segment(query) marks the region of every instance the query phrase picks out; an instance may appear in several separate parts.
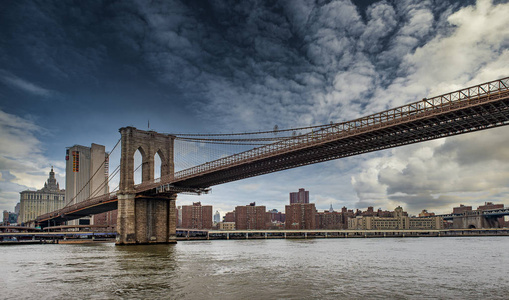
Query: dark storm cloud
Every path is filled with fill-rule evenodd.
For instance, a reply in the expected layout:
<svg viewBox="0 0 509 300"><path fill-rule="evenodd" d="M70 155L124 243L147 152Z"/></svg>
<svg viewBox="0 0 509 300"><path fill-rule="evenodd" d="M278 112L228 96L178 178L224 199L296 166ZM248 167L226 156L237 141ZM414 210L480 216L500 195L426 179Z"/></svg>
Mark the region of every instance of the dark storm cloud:
<svg viewBox="0 0 509 300"><path fill-rule="evenodd" d="M92 7L85 9L80 8L78 4L74 5L62 2L49 2L43 3L24 1L4 3L4 14L1 23L7 29L0 32L4 40L10 41L1 49L3 65L18 70L29 65L34 69L28 70L22 70L26 73L36 73L43 72L46 77L61 79L78 78L87 70L97 69L100 65L104 50L101 46L96 35L88 29L98 20L93 12L98 8ZM24 20L18 23L17 20Z"/></svg>
<svg viewBox="0 0 509 300"><path fill-rule="evenodd" d="M161 68L165 76L160 79L164 82L178 82L181 88L203 100L199 110L203 116L227 116L248 129L261 120L277 120L285 126L324 122L341 117L341 111L337 107L359 99L363 92L349 88L342 95L353 92L353 99L319 99L333 92L330 87L336 82L336 88L361 80L365 86L372 83L373 67L368 57L358 50L357 40L364 34L366 26L360 17L356 6L347 1L338 1L322 4L306 1L280 2L269 4L262 2L229 2L219 1L210 3L198 9L191 4L185 5L180 2L167 3L161 7L140 3L140 9L150 29L144 43L146 58L154 68ZM369 18L381 19L391 27L395 26L394 13L386 6L387 14L381 9L373 8ZM380 39L387 35L387 31L377 31L372 24L365 39ZM353 75L346 78L336 78L339 73L352 71ZM345 113L347 117L357 113Z"/></svg>
<svg viewBox="0 0 509 300"><path fill-rule="evenodd" d="M414 2L400 1L391 4L385 1L376 2L368 6L357 6L349 1L316 2L312 1L271 2L259 1L175 1L153 2L138 1L52 2L45 3L21 1L4 5L9 12L2 23L10 29L1 32L11 43L0 51L0 57L11 72L28 81L40 82L52 90L67 90L72 93L110 90L129 98L137 94L133 89L140 88L140 94L157 89L185 96L172 98L168 101L181 103L205 119L220 126L230 126L221 121L227 119L237 127L252 129L259 121L272 123L276 119L283 127L324 123L352 118L363 114L377 83L391 82L403 56L426 42L435 23L433 2L429 1ZM11 57L28 61L37 72L30 72L7 60ZM55 80L68 83L56 87ZM26 20L18 24L15 19ZM364 20L359 11L365 12Z"/></svg>

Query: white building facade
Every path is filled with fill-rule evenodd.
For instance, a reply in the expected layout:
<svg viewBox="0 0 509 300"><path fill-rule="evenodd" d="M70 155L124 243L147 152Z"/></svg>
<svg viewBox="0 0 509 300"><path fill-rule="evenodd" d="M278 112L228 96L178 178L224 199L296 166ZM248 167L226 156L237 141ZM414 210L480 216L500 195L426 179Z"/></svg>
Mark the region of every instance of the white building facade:
<svg viewBox="0 0 509 300"><path fill-rule="evenodd" d="M23 223L34 220L39 216L62 208L65 204L65 190L59 188L59 184L55 178L55 174L52 167L47 181L42 189L35 191L28 190L20 192L19 214L18 223Z"/></svg>

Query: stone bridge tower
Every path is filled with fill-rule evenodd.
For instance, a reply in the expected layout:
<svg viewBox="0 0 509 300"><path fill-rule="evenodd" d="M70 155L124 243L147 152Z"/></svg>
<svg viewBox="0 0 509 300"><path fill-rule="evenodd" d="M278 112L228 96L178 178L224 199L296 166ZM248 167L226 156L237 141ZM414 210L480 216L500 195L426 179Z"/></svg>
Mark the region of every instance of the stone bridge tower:
<svg viewBox="0 0 509 300"><path fill-rule="evenodd" d="M154 155L159 155L161 162L161 178L173 176L174 172L174 136L148 131L139 130L133 127L124 127L119 130L121 134L120 186L117 195L118 199L117 238L117 245L134 244L165 243L176 243L176 212L175 208L176 194L155 195L154 193L137 193L134 187L134 156L136 151L140 151L142 158L142 185L147 184L154 180Z"/></svg>

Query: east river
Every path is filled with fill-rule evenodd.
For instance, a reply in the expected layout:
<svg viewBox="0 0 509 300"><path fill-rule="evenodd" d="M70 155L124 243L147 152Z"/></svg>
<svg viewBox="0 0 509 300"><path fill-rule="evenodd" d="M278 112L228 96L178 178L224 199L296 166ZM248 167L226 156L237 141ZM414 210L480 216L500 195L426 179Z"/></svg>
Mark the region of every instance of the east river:
<svg viewBox="0 0 509 300"><path fill-rule="evenodd" d="M5 299L339 299L427 299L431 298L456 299L509 298L509 237L445 237L441 238L373 238L289 240L244 240L182 241L175 245L131 246L116 246L111 243L31 245L2 246L0 260L0 298Z"/></svg>

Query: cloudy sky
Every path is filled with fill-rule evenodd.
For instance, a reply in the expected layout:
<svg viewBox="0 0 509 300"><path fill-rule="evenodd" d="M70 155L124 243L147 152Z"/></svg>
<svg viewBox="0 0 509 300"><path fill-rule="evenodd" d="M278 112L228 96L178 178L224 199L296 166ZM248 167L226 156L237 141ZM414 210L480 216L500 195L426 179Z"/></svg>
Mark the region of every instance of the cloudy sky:
<svg viewBox="0 0 509 300"><path fill-rule="evenodd" d="M53 165L62 188L65 182L65 148L74 145L104 144L110 150L119 138L118 128L125 126L146 129L150 119L150 128L160 132L236 132L289 128L344 121L467 86L509 76L509 1L398 1L305 1L21 1L0 1L0 210L13 210L23 189L41 189ZM288 202L288 193L302 187L310 191L311 200L321 210L333 207L394 209L398 204L414 215L424 209L444 214L460 203L476 206L488 200L509 205L509 127L497 129L397 148L290 170L213 187L212 194L203 196L179 196L179 205L199 201L223 212L251 202L282 210ZM111 160L112 169L119 163Z"/></svg>

